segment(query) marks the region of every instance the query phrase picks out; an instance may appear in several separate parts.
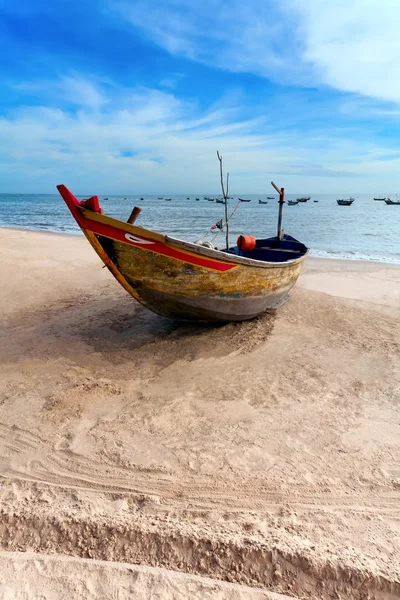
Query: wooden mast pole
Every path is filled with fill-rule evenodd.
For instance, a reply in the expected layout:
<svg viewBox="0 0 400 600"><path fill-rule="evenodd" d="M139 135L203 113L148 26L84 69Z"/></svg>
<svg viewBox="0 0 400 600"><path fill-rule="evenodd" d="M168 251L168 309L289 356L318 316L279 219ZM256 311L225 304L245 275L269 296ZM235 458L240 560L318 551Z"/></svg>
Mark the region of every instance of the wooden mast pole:
<svg viewBox="0 0 400 600"><path fill-rule="evenodd" d="M284 188L279 189L277 185L272 181L271 180L271 184L279 194L279 213L278 218L277 237L280 242L283 238L284 232L282 228L283 208L284 202L285 204L284 195Z"/></svg>
<svg viewBox="0 0 400 600"><path fill-rule="evenodd" d="M219 161L220 167L220 177L222 192L224 200L225 208L225 213L226 235L226 249L229 250L229 228L228 209L229 175L227 172L226 186L226 190L225 190L223 178L223 171L222 156L217 150L217 157Z"/></svg>

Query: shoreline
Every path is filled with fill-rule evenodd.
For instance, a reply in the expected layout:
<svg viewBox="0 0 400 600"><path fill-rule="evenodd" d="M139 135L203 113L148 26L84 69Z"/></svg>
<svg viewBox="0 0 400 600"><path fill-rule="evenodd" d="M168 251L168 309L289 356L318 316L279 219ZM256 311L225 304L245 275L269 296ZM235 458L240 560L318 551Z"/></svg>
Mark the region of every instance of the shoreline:
<svg viewBox="0 0 400 600"><path fill-rule="evenodd" d="M53 230L45 230L23 227L12 226L14 227L0 225L0 231L10 231L35 233L53 236L59 236L68 238L85 237L81 230L77 230L76 232L65 232ZM363 263L380 264L397 267L400 266L400 258L398 262L367 258L363 259L359 258L347 258L331 256L319 256L310 254L307 258L307 260L343 261L344 263L351 262L365 264ZM310 248L310 252L313 252L312 248ZM316 252L321 252L321 250L316 250Z"/></svg>

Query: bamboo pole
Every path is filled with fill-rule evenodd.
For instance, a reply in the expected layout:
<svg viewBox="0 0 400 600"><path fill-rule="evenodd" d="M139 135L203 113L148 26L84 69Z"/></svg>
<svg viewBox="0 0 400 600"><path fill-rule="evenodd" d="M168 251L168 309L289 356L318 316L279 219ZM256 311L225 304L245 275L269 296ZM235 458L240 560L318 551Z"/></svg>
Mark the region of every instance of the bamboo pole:
<svg viewBox="0 0 400 600"><path fill-rule="evenodd" d="M217 155L220 165L220 177L222 192L224 200L225 208L226 235L226 248L228 251L229 245L229 234L228 213L228 201L229 179L229 173L227 174L226 189L226 193L225 190L223 178L223 171L222 156L217 150Z"/></svg>

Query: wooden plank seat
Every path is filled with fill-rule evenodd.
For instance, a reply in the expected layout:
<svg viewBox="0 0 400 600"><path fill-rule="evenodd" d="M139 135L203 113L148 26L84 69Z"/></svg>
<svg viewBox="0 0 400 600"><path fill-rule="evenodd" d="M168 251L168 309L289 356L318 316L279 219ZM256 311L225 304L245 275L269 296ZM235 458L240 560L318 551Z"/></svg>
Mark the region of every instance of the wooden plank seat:
<svg viewBox="0 0 400 600"><path fill-rule="evenodd" d="M274 251L284 252L289 253L293 253L300 254L299 250L286 249L282 248L270 247L259 247L261 248L257 248L257 250Z"/></svg>

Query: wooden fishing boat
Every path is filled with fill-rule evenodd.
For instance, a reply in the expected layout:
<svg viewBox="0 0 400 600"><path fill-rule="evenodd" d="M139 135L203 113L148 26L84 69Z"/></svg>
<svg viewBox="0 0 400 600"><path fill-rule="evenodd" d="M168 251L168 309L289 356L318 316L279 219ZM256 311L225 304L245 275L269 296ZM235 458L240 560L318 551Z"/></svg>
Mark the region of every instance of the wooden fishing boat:
<svg viewBox="0 0 400 600"><path fill-rule="evenodd" d="M278 235L267 239L256 239L250 236L240 236L236 246L219 250L184 241L131 224L104 215L96 196L80 202L64 185L58 185L58 190L84 234L106 266L126 291L150 310L166 317L187 320L210 321L239 321L252 318L284 302L290 290L295 284L308 251L307 247L289 235L284 235L281 228L284 191L282 187L279 209ZM129 220L133 221L141 209L135 207Z"/></svg>
<svg viewBox="0 0 400 600"><path fill-rule="evenodd" d="M298 202L306 202L312 198L309 196L305 196L307 197L303 197L297 198Z"/></svg>
<svg viewBox="0 0 400 600"><path fill-rule="evenodd" d="M240 202L251 202L251 199L245 199L238 197L240 198L238 198Z"/></svg>
<svg viewBox="0 0 400 600"><path fill-rule="evenodd" d="M385 203L388 205L400 205L400 200L392 201L394 200L389 199L385 199Z"/></svg>
<svg viewBox="0 0 400 600"><path fill-rule="evenodd" d="M267 199L270 200L272 200L276 198L274 197L268 197L267 195Z"/></svg>
<svg viewBox="0 0 400 600"><path fill-rule="evenodd" d="M291 206L298 205L299 201L297 200L288 200L288 205Z"/></svg>
<svg viewBox="0 0 400 600"><path fill-rule="evenodd" d="M373 200L376 201L386 201L386 197L376 198L374 196Z"/></svg>
<svg viewBox="0 0 400 600"><path fill-rule="evenodd" d="M259 199L258 202L260 204L268 204L268 201L267 200L263 200Z"/></svg>
<svg viewBox="0 0 400 600"><path fill-rule="evenodd" d="M347 199L337 199L337 204L340 206L350 206L354 202L354 198L349 197L351 198Z"/></svg>

